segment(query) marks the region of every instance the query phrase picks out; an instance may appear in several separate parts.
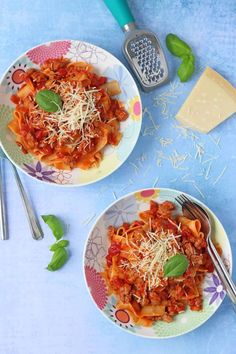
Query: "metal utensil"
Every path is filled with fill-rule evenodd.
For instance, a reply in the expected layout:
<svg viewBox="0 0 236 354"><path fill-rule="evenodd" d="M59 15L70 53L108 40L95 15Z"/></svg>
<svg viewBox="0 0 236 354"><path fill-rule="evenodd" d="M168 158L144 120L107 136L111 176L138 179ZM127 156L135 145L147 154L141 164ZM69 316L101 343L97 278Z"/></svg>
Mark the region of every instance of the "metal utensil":
<svg viewBox="0 0 236 354"><path fill-rule="evenodd" d="M4 159L0 158L0 235L2 240L7 240L8 238L7 228L6 209L5 196L4 185L3 180L4 182L3 169L3 160Z"/></svg>
<svg viewBox="0 0 236 354"><path fill-rule="evenodd" d="M207 248L209 254L212 260L216 270L227 293L233 304L235 312L236 310L236 287L222 260L217 251L211 238L211 225L210 218L207 212L198 204L192 201L186 196L182 194L178 197L174 199L182 206L183 215L191 219L199 219L201 222L203 232L206 236Z"/></svg>
<svg viewBox="0 0 236 354"><path fill-rule="evenodd" d="M2 165L3 159L7 160L10 164L12 167L17 185L25 208L27 217L30 227L32 235L32 236L35 240L39 240L43 238L43 232L35 214L27 196L15 166L12 164L4 153L2 149L0 147L0 176L0 188L1 204L0 202L1 210L1 221L2 239L7 239L6 221L6 215L5 208L4 195L2 185L3 187L2 170Z"/></svg>
<svg viewBox="0 0 236 354"><path fill-rule="evenodd" d="M137 29L133 15L131 13L126 0L103 0L126 34L126 39L123 46L123 51L126 58L137 77L144 91L148 92L165 83L168 79L168 68L164 53L157 37L152 31Z"/></svg>

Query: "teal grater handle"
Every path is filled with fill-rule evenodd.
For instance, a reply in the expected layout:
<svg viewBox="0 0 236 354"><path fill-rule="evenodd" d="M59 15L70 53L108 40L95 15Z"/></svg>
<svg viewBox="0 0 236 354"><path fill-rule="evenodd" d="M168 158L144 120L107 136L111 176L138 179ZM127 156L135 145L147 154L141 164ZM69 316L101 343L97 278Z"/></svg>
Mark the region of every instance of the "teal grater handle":
<svg viewBox="0 0 236 354"><path fill-rule="evenodd" d="M122 28L127 24L135 21L133 16L129 8L126 0L104 0L104 1L106 5L109 9L119 24Z"/></svg>

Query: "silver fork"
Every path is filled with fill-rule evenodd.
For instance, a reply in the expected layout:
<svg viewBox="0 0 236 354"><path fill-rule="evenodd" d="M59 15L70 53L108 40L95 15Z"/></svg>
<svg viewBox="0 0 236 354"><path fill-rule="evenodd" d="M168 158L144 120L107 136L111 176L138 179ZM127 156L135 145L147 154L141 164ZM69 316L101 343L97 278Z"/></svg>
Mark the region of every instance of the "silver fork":
<svg viewBox="0 0 236 354"><path fill-rule="evenodd" d="M3 159L9 162L12 167L17 185L25 208L27 217L33 238L36 240L42 239L44 235L33 209L27 196L15 166L9 160L0 147L0 208L1 216L0 220L1 228L1 236L2 240L8 239L7 228L6 212L5 203L5 197L3 185Z"/></svg>
<svg viewBox="0 0 236 354"><path fill-rule="evenodd" d="M183 215L191 219L199 219L201 222L203 232L206 236L207 248L209 254L212 260L216 270L227 293L233 304L235 312L236 310L236 287L233 281L222 260L217 251L211 238L211 225L210 218L208 214L205 209L204 209L198 204L192 201L186 196L183 194L174 199L182 206Z"/></svg>

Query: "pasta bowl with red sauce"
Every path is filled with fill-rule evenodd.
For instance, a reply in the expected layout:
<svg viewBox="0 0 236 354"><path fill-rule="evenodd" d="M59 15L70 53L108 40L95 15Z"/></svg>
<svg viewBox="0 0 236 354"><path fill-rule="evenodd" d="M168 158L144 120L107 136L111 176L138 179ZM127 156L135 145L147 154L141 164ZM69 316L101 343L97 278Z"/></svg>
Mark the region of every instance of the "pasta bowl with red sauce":
<svg viewBox="0 0 236 354"><path fill-rule="evenodd" d="M139 92L134 80L129 72L119 60L103 49L85 42L72 40L66 40L45 43L29 50L17 59L7 70L0 83L0 144L8 158L19 168L30 176L44 182L68 186L81 186L95 182L107 176L119 168L128 157L135 145L141 130L142 110Z"/></svg>
<svg viewBox="0 0 236 354"><path fill-rule="evenodd" d="M88 290L97 308L101 311L103 315L119 327L133 334L151 338L165 338L179 336L195 329L208 320L216 311L225 297L225 292L207 252L206 238L201 229L201 222L197 220L190 220L183 216L181 209L175 202L175 198L183 193L175 190L161 188L142 190L126 195L109 206L99 217L90 231L84 253L84 275ZM218 251L230 272L232 272L232 256L230 244L225 231L219 220L208 207L193 197L189 197L206 209L210 216L212 224L212 237Z"/></svg>

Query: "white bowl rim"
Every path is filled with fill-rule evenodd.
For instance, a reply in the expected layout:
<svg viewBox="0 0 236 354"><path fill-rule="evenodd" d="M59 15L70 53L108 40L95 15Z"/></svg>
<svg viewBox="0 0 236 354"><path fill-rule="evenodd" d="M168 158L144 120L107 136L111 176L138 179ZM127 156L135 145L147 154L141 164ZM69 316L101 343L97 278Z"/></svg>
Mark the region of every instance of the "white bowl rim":
<svg viewBox="0 0 236 354"><path fill-rule="evenodd" d="M84 280L87 290L94 305L97 309L107 320L109 320L106 314L98 307L93 298L87 283L85 271L85 257L88 241L95 226L102 216L114 205L121 200L140 192L150 190L155 190L168 191L175 192L180 194L184 194L200 204L211 212L216 220L222 227L224 231L228 241L229 245L230 269L230 275L232 275L233 267L233 263L232 250L228 236L220 220L210 208L202 202L196 198L187 193L172 188L150 187L151 188L146 188L133 191L122 196L111 203L109 205L106 209L104 209L96 219L89 231L84 247L82 260L83 274ZM158 337L150 336L134 332L129 331L121 326L117 326L116 323L110 320L111 323L117 328L119 328L125 332L138 337L142 337L146 339L158 340L161 339L165 340L181 336L186 334L195 330L201 326L205 323L214 315L221 305L225 299L226 293L223 299L217 306L212 313L209 318L206 319L195 327L184 332L179 334L170 336L162 337Z"/></svg>
<svg viewBox="0 0 236 354"><path fill-rule="evenodd" d="M67 188L80 187L86 186L92 184L94 184L104 179L117 171L126 161L129 157L133 151L135 147L140 136L142 121L142 102L140 92L137 84L133 76L127 67L114 55L102 47L96 45L82 40L76 39L57 39L41 43L40 43L28 49L21 54L13 61L11 63L3 73L0 78L0 87L4 79L11 67L19 60L24 56L26 56L28 52L41 46L53 43L67 41L73 42L77 41L85 44L93 46L103 51L110 56L114 58L119 62L122 67L126 69L134 83L137 89L137 93L140 103L141 108L140 121L140 127L136 139L133 144L133 146L130 152L127 156L117 167L107 174L93 181L77 184L63 184L55 183L39 179L30 175L22 168L11 159L5 149L1 140L0 143L0 147L4 152L8 159L18 170L22 172L29 177L44 184ZM36 160L39 161L41 160Z"/></svg>

